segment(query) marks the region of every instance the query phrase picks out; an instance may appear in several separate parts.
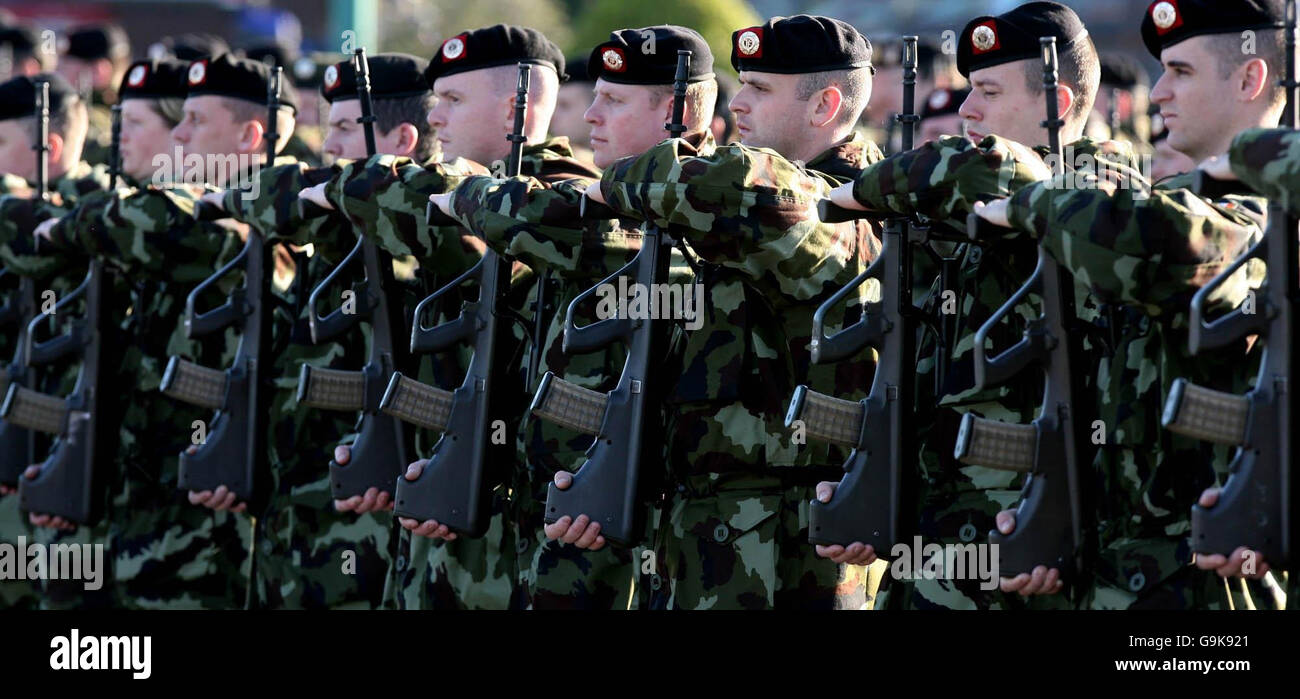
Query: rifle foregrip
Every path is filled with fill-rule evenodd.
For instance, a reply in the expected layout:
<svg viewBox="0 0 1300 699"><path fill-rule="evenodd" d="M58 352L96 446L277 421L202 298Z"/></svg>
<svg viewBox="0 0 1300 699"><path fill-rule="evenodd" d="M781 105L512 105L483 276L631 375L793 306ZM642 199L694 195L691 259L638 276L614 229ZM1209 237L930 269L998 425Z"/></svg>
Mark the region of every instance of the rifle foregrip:
<svg viewBox="0 0 1300 699"><path fill-rule="evenodd" d="M381 411L410 424L437 432L442 432L446 430L452 406L453 396L452 392L424 384L418 381L404 376L400 373L393 373L380 404Z"/></svg>
<svg viewBox="0 0 1300 699"><path fill-rule="evenodd" d="M542 379L530 409L533 414L549 422L592 436L599 435L608 401L608 394L582 387L557 377L551 372L547 372Z"/></svg>
<svg viewBox="0 0 1300 699"><path fill-rule="evenodd" d="M1204 388L1179 378L1173 384L1165 405L1162 423L1168 429L1177 434L1214 443L1230 445L1242 445L1245 441L1246 429L1250 415L1250 402L1246 397Z"/></svg>
<svg viewBox="0 0 1300 699"><path fill-rule="evenodd" d="M0 418L16 426L33 431L51 434L59 434L62 430L64 418L67 412L67 405L64 398L40 393L14 384L7 393L3 403L0 407Z"/></svg>
<svg viewBox="0 0 1300 699"><path fill-rule="evenodd" d="M859 445L867 408L861 402L844 400L813 391L802 385L795 390L785 421L786 428L791 427L795 421L802 421L808 436L816 440L851 448Z"/></svg>
<svg viewBox="0 0 1300 699"><path fill-rule="evenodd" d="M227 389L227 373L223 370L211 369L183 359L174 355L169 360L159 389L163 394L186 403L218 411L224 406Z"/></svg>
<svg viewBox="0 0 1300 699"><path fill-rule="evenodd" d="M297 399L300 405L314 408L347 412L357 412L365 409L365 375L361 372L326 369L303 364L300 371L297 393Z"/></svg>
<svg viewBox="0 0 1300 699"><path fill-rule="evenodd" d="M981 418L971 413L963 415L953 456L963 463L1001 470L1020 472L1031 472L1034 468L1038 437L1037 427L1030 425L1015 424Z"/></svg>

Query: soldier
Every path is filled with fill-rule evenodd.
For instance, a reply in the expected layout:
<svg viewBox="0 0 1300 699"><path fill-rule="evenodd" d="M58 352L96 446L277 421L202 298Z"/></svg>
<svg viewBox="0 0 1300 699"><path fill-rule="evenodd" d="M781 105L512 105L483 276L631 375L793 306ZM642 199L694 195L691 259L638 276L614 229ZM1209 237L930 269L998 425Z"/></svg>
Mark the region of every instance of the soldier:
<svg viewBox="0 0 1300 699"><path fill-rule="evenodd" d="M594 79L587 74L586 55L566 57L566 69L569 74L568 79L561 84L550 129L552 136L567 138L572 148L578 153L581 159L587 161L591 159L589 135L589 128L584 119L584 113L591 101L591 92L594 87Z"/></svg>
<svg viewBox="0 0 1300 699"><path fill-rule="evenodd" d="M616 162L587 195L607 202L617 212L679 231L697 256L705 296L702 326L686 333L682 373L668 392L668 461L670 488L656 544L658 571L669 579L667 606L674 609L859 608L865 604L862 569L818 558L807 544L808 512L816 483L839 470L829 448L799 443L784 427L785 402L799 383L863 397L874 367L867 352L839 367L811 367L808 346L813 313L828 296L867 267L879 245L867 223L829 225L808 216L814 202L881 154L852 131L871 94L871 44L844 21L801 14L733 32L732 66L739 71L742 87L730 103L742 141L703 156L681 139L668 140L637 157ZM570 523L563 517L549 534L582 545L602 544L599 527L582 516ZM827 324L837 326L856 312L854 308ZM557 473L557 487L568 479Z"/></svg>
<svg viewBox="0 0 1300 699"><path fill-rule="evenodd" d="M891 153L897 150L899 133L895 117L902 109L902 91L894 88L902 82L902 57L899 42L888 42L875 60L878 72L876 82L889 88L880 90L873 97L864 114L864 124L867 128L867 138L875 138L879 133L879 140ZM918 43L916 95L923 97L941 89L959 89L965 86L965 77L958 71L955 59L936 42L924 38Z"/></svg>
<svg viewBox="0 0 1300 699"><path fill-rule="evenodd" d="M964 103L970 92L970 89L959 89L937 88L926 98L920 116L918 142L935 141L943 135L962 134L962 118L959 112L960 106Z"/></svg>
<svg viewBox="0 0 1300 699"><path fill-rule="evenodd" d="M0 266L11 275L33 278L37 292L51 291L59 298L80 282L86 266L74 266L74 262L35 251L30 232L35 222L58 214L109 185L103 168L93 168L80 158L87 128L86 107L71 86L58 75L45 73L30 77L16 77L0 86L0 160L5 170L0 188ZM72 533L73 527L62 522L49 522L49 517L19 512L14 482L0 487L0 539L16 544L19 536L36 543L104 543L108 527L102 524ZM40 607L98 607L108 602L112 584L83 597L81 584L56 581L38 583L8 579L0 583L0 598L19 607L36 607L38 586ZM32 141L35 131L36 80L49 82L48 201L40 201L31 186L36 180L36 161ZM69 370L49 369L39 372L38 390L64 396L71 386ZM5 362L12 360L17 333L6 332L0 343ZM37 435L38 456L43 457L47 441ZM33 531L27 522L41 528Z"/></svg>
<svg viewBox="0 0 1300 699"><path fill-rule="evenodd" d="M253 190L233 189L205 196L205 200L262 232L268 241L284 241L295 254L295 283L283 293L284 307L294 309L294 314L277 313L272 326L279 337L274 368L277 389L272 404L271 462L278 484L275 497L258 520L255 553L257 560L255 582L258 606L274 608L373 608L381 606L394 544L390 536L391 519L373 507L362 507L360 496L334 509L326 463L326 443L351 431L356 415L299 406L296 399L297 379L301 365L340 370L363 364L365 338L356 332L329 342L311 343L306 296L352 246L351 234L337 216L302 220L296 205L298 191L331 175L331 170L315 170L284 156L258 174L261 185ZM407 54L379 54L369 57L377 151L426 161L436 149L433 133L423 118L435 99L422 75L428 62ZM330 105L325 151L336 158L361 159L367 150L358 119L361 115L354 68L350 59L328 67L319 92ZM234 504L234 494L214 492L206 504L218 508ZM314 250L309 258L302 249L310 243Z"/></svg>
<svg viewBox="0 0 1300 699"><path fill-rule="evenodd" d="M1138 61L1124 54L1102 53L1100 57L1101 73L1100 87L1086 133L1100 140L1113 140L1128 141L1145 151L1151 136L1151 127L1148 115L1150 85L1146 70Z"/></svg>
<svg viewBox="0 0 1300 699"><path fill-rule="evenodd" d="M1045 143L1040 36L1055 36L1059 52L1060 80L1056 101L1064 122L1060 137L1078 157L1100 158L1135 166L1130 150L1081 138L1099 80L1097 54L1086 29L1073 10L1054 2L1031 2L997 16L980 16L968 22L959 37L958 66L973 88L960 108L964 137L945 137L867 167L855 183L832 191L832 200L843 207L930 217L937 224L962 230L973 203L1005 194L1047 175L1042 160L1026 147ZM994 528L996 513L1016 501L1017 474L957 462L952 453L958 426L967 411L992 419L1026 424L1033 419L1041 393L1039 380L1024 377L1007 386L975 391L971 336L1032 273L1038 252L1031 244L1021 243L989 249L963 244L951 254L956 266L949 289L937 278L924 308L938 327L950 310L952 334L942 342L933 334L925 333L919 347L914 423L919 434L918 534L927 543L964 546ZM984 590L976 579L892 581L885 601L887 608L1002 608L1009 602L998 590ZM1018 320L1001 325L991 336L996 347L1008 347L1020 338L1024 321L1038 315L1036 306L1021 304ZM834 560L867 563L886 553L855 544L847 548L822 547ZM944 309L944 292L955 294L955 307ZM943 365L943 385L937 385L935 371ZM819 494L827 502L832 491L828 483Z"/></svg>
<svg viewBox="0 0 1300 699"><path fill-rule="evenodd" d="M44 71L53 71L57 63L57 55L46 51L40 44L41 40L37 33L30 27L20 24L12 26L0 26L0 80L8 80L16 76L33 76Z"/></svg>
<svg viewBox="0 0 1300 699"><path fill-rule="evenodd" d="M448 280L471 267L482 251L481 243L458 228L426 227L424 220L429 195L447 192L468 173L486 174L485 166L507 158L518 62L533 64L523 151L522 174L549 181L594 174L574 158L566 140L545 137L566 63L560 50L537 30L509 25L495 25L460 33L443 42L424 75L439 100L427 117L440 143L443 162L418 163L385 155L346 166L330 181L302 193L304 197L328 208L337 208L384 249L395 255L414 255L422 268ZM519 546L506 485L493 490L489 529L482 538L457 537L435 522L401 521L412 535L400 545L394 570L401 608L517 608L525 604L518 581L517 556L531 555L531 546ZM527 275L516 274L509 294L516 304L537 286ZM367 493L355 507L390 509L391 493ZM352 458L347 445L335 449L335 461L345 465ZM425 461L416 461L407 472L408 479L417 479ZM511 395L514 410L522 411L527 403L525 395Z"/></svg>
<svg viewBox="0 0 1300 699"><path fill-rule="evenodd" d="M168 36L149 46L147 53L150 58L173 57L186 62L192 62L204 59L210 59L230 52L231 48L224 39L216 35L203 33L187 33L177 36Z"/></svg>
<svg viewBox="0 0 1300 699"><path fill-rule="evenodd" d="M106 163L109 153L111 130L111 106L117 102L116 87L120 85L131 62L131 49L126 33L120 26L110 24L77 28L69 32L59 63L59 71L77 90L89 107L90 125L84 157L91 163Z"/></svg>
<svg viewBox="0 0 1300 699"><path fill-rule="evenodd" d="M1095 499L1097 551L1092 580L1079 602L1092 608L1204 608L1224 605L1224 584L1191 565L1189 504L1224 471L1227 454L1160 428L1163 399L1175 377L1224 391L1242 392L1258 369L1245 341L1190 357L1186 333L1188 305L1193 293L1259 239L1266 202L1255 196L1226 197L1220 206L1177 186L1189 178L1175 178L1152 190L1140 177L1125 176L1068 188L1055 181L1026 186L981 215L1042 240L1047 249L1101 301L1119 306L1111 351L1093 357L1099 393L1098 411L1106 433L1089 475L1097 485ZM1274 86L1283 64L1283 13L1281 0L1240 0L1227 9L1219 2L1188 0L1175 4L1162 0L1152 3L1143 18L1142 35L1147 48L1166 68L1151 92L1170 130L1170 144L1195 158L1226 151L1233 134L1248 126L1276 125L1284 103L1284 91ZM1215 308L1226 310L1239 304L1260 280L1260 270L1247 266L1210 300ZM1034 595L1054 592L1054 572L1041 567L1028 579L1006 585ZM1252 32L1257 52L1242 52L1242 32ZM999 529L1005 533L1014 529L1013 514L999 514Z"/></svg>
<svg viewBox="0 0 1300 699"><path fill-rule="evenodd" d="M310 78L315 77L314 72L308 73L307 80L299 78L300 60L299 53L296 47L280 43L267 43L246 48L243 52L246 58L274 67L278 66L284 69L286 79L291 80L297 89L307 88L310 92L299 96L303 101L295 121L295 130L283 152L283 156L292 158L313 168L321 166L319 123L309 127L304 124L302 117L314 118L316 111L315 92L320 86L320 81L311 82ZM311 67L311 60L307 59L307 67Z"/></svg>
<svg viewBox="0 0 1300 699"><path fill-rule="evenodd" d="M641 246L641 232L624 228L619 221L584 220L579 213L583 194L595 175L549 184L531 177L503 182L480 176L466 178L451 195L436 196L434 200L501 253L515 256L534 269L552 269L559 281L554 293L556 311L546 332L538 374L549 371L570 382L602 393L615 387L625 355L622 346L576 356L564 355L561 341L565 310L574 298L623 266ZM584 71L595 79L594 96L583 117L590 127L596 165L604 168L620 158L639 154L663 139L662 125L671 118L672 86L679 49L692 50L691 74L685 101L685 138L703 153L713 151L713 142L705 127L713 113L716 92L710 48L694 30L666 25L616 31L589 54ZM567 474L581 467L590 438L529 416L521 427L520 467L513 477L519 536L535 553L519 562L532 609L626 608L634 561L641 560L633 551L597 546L585 551L548 537L543 527L541 506L551 479L568 484ZM655 52L637 50L652 38ZM568 528L568 523L545 527L558 533Z"/></svg>

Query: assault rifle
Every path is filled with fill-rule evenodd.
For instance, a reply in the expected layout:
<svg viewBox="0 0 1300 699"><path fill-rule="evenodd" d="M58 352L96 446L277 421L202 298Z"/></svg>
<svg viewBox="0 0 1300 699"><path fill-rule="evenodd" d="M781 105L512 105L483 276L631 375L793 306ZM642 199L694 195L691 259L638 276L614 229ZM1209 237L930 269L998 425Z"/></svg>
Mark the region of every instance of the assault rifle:
<svg viewBox="0 0 1300 699"><path fill-rule="evenodd" d="M377 246L369 235L358 231L358 242L350 253L312 291L308 299L309 322L313 343L327 342L356 327L363 320L370 324L371 336L366 363L359 372L319 368L303 364L298 381L298 402L307 407L360 413L359 434L351 449L351 458L347 467L330 460L330 479L333 498L342 499L364 494L371 487L388 492L409 462L410 435L401 422L381 410L382 397L390 380L408 358L393 341L395 329L404 327L400 304L392 304L384 290L395 288L391 256ZM376 154L373 111L368 63L364 48L356 48L353 58L361 115L358 120L362 125L368 158ZM345 272L360 264L366 277L360 288L353 290L357 306L354 313L346 304L323 316L318 313L319 304ZM303 205L304 217L319 208Z"/></svg>
<svg viewBox="0 0 1300 699"><path fill-rule="evenodd" d="M1259 242L1194 295L1190 313L1189 344L1192 355L1228 345L1250 335L1258 335L1265 346L1254 388L1243 397L1200 387L1180 378L1172 385L1163 416L1163 424L1175 433L1237 448L1227 479L1213 508L1192 507L1191 548L1198 553L1230 555L1240 546L1259 551L1271 566L1285 569L1295 562L1296 525L1291 509L1296 497L1295 471L1297 418L1296 355L1297 309L1300 302L1296 264L1299 260L1297 219L1287 211L1284 199L1269 202L1267 230ZM1265 261L1267 274L1256 309L1238 308L1212 321L1207 320L1206 306L1211 295L1253 258ZM1296 1L1290 0L1286 7L1286 73L1280 84L1285 88L1288 98L1282 121L1283 128L1297 129L1300 95L1296 64ZM1198 193L1214 189L1211 180L1198 170Z"/></svg>
<svg viewBox="0 0 1300 699"><path fill-rule="evenodd" d="M1047 375L1040 415L1029 425L1013 424L976 417L973 413L964 414L953 455L964 463L1028 474L1016 512L1016 529L1010 536L990 531L989 542L999 545L1000 567L1005 578L1031 572L1039 565L1059 569L1063 579L1070 580L1080 570L1082 545L1078 436L1080 420L1073 397L1080 367L1072 367L1071 358L1081 356L1077 335L1070 334L1075 312L1073 280L1040 244L1036 268L1027 282L990 317L974 336L975 383L978 389L1001 385L1035 364ZM1060 130L1064 123L1059 114L1057 100L1058 62L1055 37L1040 37L1044 74L1043 82L1047 119L1042 124L1047 130L1054 175L1064 173ZM1042 300L1041 316L1028 322L1021 341L991 358L986 347L991 332L1033 293ZM967 224L972 239L982 238L987 223L972 213Z"/></svg>
<svg viewBox="0 0 1300 699"><path fill-rule="evenodd" d="M419 478L412 482L401 476L396 481L395 514L421 521L432 519L468 536L480 536L486 531L491 489L490 466L508 463L513 459L513 439L492 440L492 416L501 415L513 382L508 378L512 341L504 317L509 311L504 299L510 287L511 260L488 248L481 259L470 269L422 301L415 310L410 349L415 354L439 352L465 341L475 348L463 383L453 393L427 385L395 373L382 400L382 408L391 415L442 434ZM520 62L506 177L517 177L521 172L531 66ZM441 299L470 280L478 283L478 299L463 304L457 319L429 328L423 323ZM428 215L430 223L455 223L430 204Z"/></svg>
<svg viewBox="0 0 1300 699"><path fill-rule="evenodd" d="M198 491L213 490L222 485L257 510L269 494L263 492L269 471L267 444L270 392L272 296L271 286L274 259L262 234L250 229L245 245L237 256L193 289L187 298L184 325L188 339L196 339L224 331L228 327L240 327L240 339L233 363L225 370L211 369L175 356L170 359L159 388L164 394L187 403L216 410L205 440L194 453L181 452L178 485L181 490ZM283 70L276 67L267 86L268 131L265 135L267 166L274 162ZM242 270L245 282L233 290L225 303L202 314L195 309L203 294L229 276ZM202 208L201 218L220 218L219 212Z"/></svg>
<svg viewBox="0 0 1300 699"><path fill-rule="evenodd" d="M111 459L111 445L117 444L111 428L115 423L99 410L106 383L102 368L112 351L106 351L105 340L112 320L103 305L109 298L106 274L102 260L92 259L85 280L73 291L57 302L51 311L35 316L28 325L24 336L28 366L46 366L73 356L81 362L74 389L67 397L51 396L13 384L0 407L0 418L30 430L59 436L35 479L19 478L20 509L61 517L80 524L93 524L102 516L101 472L95 469L95 463L107 464ZM69 331L45 342L35 342L39 327L67 314L72 304L84 300L84 316L71 320ZM112 107L110 183L116 189L120 170L121 105ZM46 119L49 113L43 110L41 118Z"/></svg>
<svg viewBox="0 0 1300 699"><path fill-rule="evenodd" d="M666 352L671 320L612 317L579 328L574 321L578 308L607 284L613 284L621 277L631 277L642 289L655 289L668 282L671 249L679 242L672 232L647 224L641 249L632 261L596 286L576 297L568 307L564 323L564 353L589 353L621 340L627 344L627 359L616 387L605 394L576 386L548 372L542 379L530 408L534 415L594 437L585 462L574 475L570 488L563 490L550 483L543 520L551 524L566 516L587 515L593 523L600 523L602 535L612 543L627 547L635 546L643 535L645 508L639 499L645 474L642 464L656 465L661 459L659 452L663 444L663 424L656 413L669 377L662 374L661 364ZM678 50L671 123L664 125L672 139L685 133L684 112L692 51ZM591 209L594 203L584 199L584 209ZM612 213L602 207L603 217L612 218Z"/></svg>

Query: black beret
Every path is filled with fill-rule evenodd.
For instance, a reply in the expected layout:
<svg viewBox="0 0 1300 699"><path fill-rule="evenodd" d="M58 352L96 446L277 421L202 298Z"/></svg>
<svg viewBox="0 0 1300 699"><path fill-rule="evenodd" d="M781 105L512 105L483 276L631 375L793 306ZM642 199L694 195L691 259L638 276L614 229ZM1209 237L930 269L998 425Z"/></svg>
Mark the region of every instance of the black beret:
<svg viewBox="0 0 1300 699"><path fill-rule="evenodd" d="M791 17L773 17L762 25L741 29L732 33L731 65L738 71L752 71L789 74L798 74L868 67L872 67L872 48L869 40L851 25L839 20L822 16L796 15Z"/></svg>
<svg viewBox="0 0 1300 699"><path fill-rule="evenodd" d="M431 88L423 76L429 62L415 56L398 53L383 53L367 57L372 97L376 99L396 99L427 94ZM320 91L323 98L330 103L358 99L356 79L352 58L330 65L325 71Z"/></svg>
<svg viewBox="0 0 1300 699"><path fill-rule="evenodd" d="M70 32L67 39L66 55L83 60L114 59L129 56L131 50L126 32L119 25L109 25L82 27Z"/></svg>
<svg viewBox="0 0 1300 699"><path fill-rule="evenodd" d="M273 69L263 63L225 53L210 59L200 59L189 64L186 81L189 97L212 95L238 99L265 105L268 88ZM282 83L281 104L297 111L297 99L290 80L286 78Z"/></svg>
<svg viewBox="0 0 1300 699"><path fill-rule="evenodd" d="M595 81L587 72L587 54L566 56L566 69L568 73L568 77L566 82L582 82L587 83Z"/></svg>
<svg viewBox="0 0 1300 699"><path fill-rule="evenodd" d="M285 68L286 74L290 74L293 64L298 59L298 52L296 48L276 43L270 43L249 47L243 50L243 55L252 60Z"/></svg>
<svg viewBox="0 0 1300 699"><path fill-rule="evenodd" d="M1128 55L1107 52L1100 55L1100 64L1101 68L1100 79L1101 84L1131 89L1140 85L1145 86L1149 85L1149 80L1146 72L1140 63Z"/></svg>
<svg viewBox="0 0 1300 699"><path fill-rule="evenodd" d="M602 79L613 83L639 85L671 85L675 79L678 50L692 50L688 82L693 83L713 79L713 55L707 43L699 33L692 29L675 25L658 25L637 29L623 29L612 32L609 40L597 45L588 56L587 71L591 79Z"/></svg>
<svg viewBox="0 0 1300 699"><path fill-rule="evenodd" d="M927 97L921 109L920 118L925 119L958 113L960 107L972 90L968 88L959 89L943 88L937 88Z"/></svg>
<svg viewBox="0 0 1300 699"><path fill-rule="evenodd" d="M1283 29L1285 24L1284 0L1157 0L1150 4L1144 16L1141 28L1142 39L1149 52L1159 61L1162 50L1186 39L1200 35L1238 33L1245 30L1270 29Z"/></svg>
<svg viewBox="0 0 1300 699"><path fill-rule="evenodd" d="M0 45L9 45L14 52L28 54L33 53L40 38L33 29L24 25L0 27Z"/></svg>
<svg viewBox="0 0 1300 699"><path fill-rule="evenodd" d="M68 100L78 97L77 92L65 79L55 73L43 73L36 76L19 76L0 84L0 121L30 117L36 114L36 86L38 81L49 81L49 110L51 114L60 110Z"/></svg>
<svg viewBox="0 0 1300 699"><path fill-rule="evenodd" d="M139 60L132 64L124 76L118 92L122 100L136 98L140 99L185 98L189 92L186 83L189 67L189 63L170 57Z"/></svg>
<svg viewBox="0 0 1300 699"><path fill-rule="evenodd" d="M1063 53L1076 43L1087 40L1088 32L1075 12L1070 8L1055 2L1030 2L997 16L981 16L970 21L961 32L957 58L959 73L968 78L973 71L1025 59L1039 59L1042 54L1040 37L1056 36L1058 53Z"/></svg>
<svg viewBox="0 0 1300 699"><path fill-rule="evenodd" d="M151 46L148 51L148 56L154 58L167 55L175 57L187 62L191 62L220 55L230 51L229 45L221 38L215 35L199 33L189 33L174 37L166 37Z"/></svg>
<svg viewBox="0 0 1300 699"><path fill-rule="evenodd" d="M490 67L513 66L522 63L552 66L562 81L566 78L564 56L557 45L535 29L511 25L499 24L462 33L445 40L430 61L425 72L426 82L431 88L436 78Z"/></svg>

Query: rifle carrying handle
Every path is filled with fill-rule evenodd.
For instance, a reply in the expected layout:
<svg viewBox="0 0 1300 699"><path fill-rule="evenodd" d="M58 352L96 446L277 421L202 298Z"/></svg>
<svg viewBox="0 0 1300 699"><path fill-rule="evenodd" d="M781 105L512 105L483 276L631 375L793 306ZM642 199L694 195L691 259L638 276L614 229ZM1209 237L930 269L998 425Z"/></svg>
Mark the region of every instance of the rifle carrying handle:
<svg viewBox="0 0 1300 699"><path fill-rule="evenodd" d="M1001 470L1026 473L1033 471L1038 442L1038 432L1035 426L1009 423L977 417L972 413L963 414L953 456L963 463Z"/></svg>
<svg viewBox="0 0 1300 699"><path fill-rule="evenodd" d="M1167 399L1162 419L1163 426L1173 432L1192 438L1225 445L1244 445L1251 412L1250 401L1246 396L1212 390L1195 385L1184 378L1175 379Z"/></svg>
<svg viewBox="0 0 1300 699"><path fill-rule="evenodd" d="M531 404L530 412L540 418L557 425L585 434L595 436L600 434L608 401L608 394L582 387L562 379L548 371L543 377Z"/></svg>
<svg viewBox="0 0 1300 699"><path fill-rule="evenodd" d="M785 426L791 429L796 421L802 421L808 437L844 447L853 448L863 442L863 431L865 426L866 408L864 402L839 399L810 390L806 385L800 385L796 389L785 419Z"/></svg>
<svg viewBox="0 0 1300 699"><path fill-rule="evenodd" d="M380 410L407 423L436 432L444 432L447 428L453 401L453 393L449 391L425 384L396 372L391 377L380 404Z"/></svg>
<svg viewBox="0 0 1300 699"><path fill-rule="evenodd" d="M308 312L309 325L313 343L319 344L331 341L357 326L373 307L364 291L357 300L363 306L350 313L344 313L345 308L341 306L323 317L316 312L321 296L334 285L334 280L346 269L363 259L365 240L362 236L345 258L312 290L308 300Z"/></svg>
<svg viewBox="0 0 1300 699"><path fill-rule="evenodd" d="M498 264L499 258L490 248L471 268L421 301L414 310L410 345L412 354L424 354L442 351L458 343L472 339L478 330L477 318L479 302L464 302L457 318L428 328L422 323L428 309L433 307L441 297L458 288L470 279L481 280L488 269L487 264Z"/></svg>
<svg viewBox="0 0 1300 699"><path fill-rule="evenodd" d="M579 305L621 276L635 276L635 272L648 248L644 245L634 258L620 269L596 285L578 295L570 302L565 315L562 338L562 349L565 354L584 354L602 349L620 339L631 337L632 333L642 321L635 321L630 318L614 317L602 319L585 326L579 326L573 321ZM650 239L645 244L657 244L657 239Z"/></svg>
<svg viewBox="0 0 1300 699"><path fill-rule="evenodd" d="M1237 308L1212 321L1206 321L1206 305L1211 295L1252 259L1263 259L1268 250L1268 238L1264 237L1249 250L1203 287L1196 292L1190 305L1189 330L1189 351L1194 355L1206 350L1220 348L1248 335L1265 330L1268 323L1269 315L1257 308L1255 313L1247 313L1244 308Z"/></svg>

